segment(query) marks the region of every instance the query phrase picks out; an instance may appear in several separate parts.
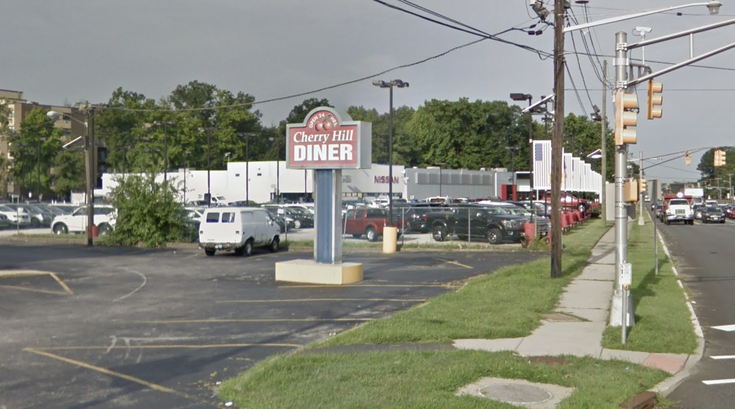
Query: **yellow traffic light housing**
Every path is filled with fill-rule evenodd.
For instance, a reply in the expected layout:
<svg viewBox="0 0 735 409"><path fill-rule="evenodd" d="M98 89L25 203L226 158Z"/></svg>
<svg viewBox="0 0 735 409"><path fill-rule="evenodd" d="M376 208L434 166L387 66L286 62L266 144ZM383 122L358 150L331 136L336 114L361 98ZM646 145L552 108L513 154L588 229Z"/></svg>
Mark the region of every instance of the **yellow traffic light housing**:
<svg viewBox="0 0 735 409"><path fill-rule="evenodd" d="M718 149L714 151L714 161L713 165L716 167L725 166L726 164L726 151L719 149Z"/></svg>
<svg viewBox="0 0 735 409"><path fill-rule="evenodd" d="M624 182L624 201L631 203L637 203L639 194L638 187L638 182L635 178Z"/></svg>
<svg viewBox="0 0 735 409"><path fill-rule="evenodd" d="M662 118L662 110L661 106L663 101L663 97L661 94L663 90L663 84L660 82L655 82L652 80L648 80L648 94L647 105L648 103L647 119Z"/></svg>
<svg viewBox="0 0 735 409"><path fill-rule="evenodd" d="M637 133L635 129L629 128L637 126L637 116L638 106L637 95L632 93L627 93L623 90L616 91L615 110L615 144L618 146L626 144L635 144L637 141Z"/></svg>
<svg viewBox="0 0 735 409"><path fill-rule="evenodd" d="M647 191L647 183L646 179L642 178L640 178L639 185L639 190L640 192L644 192Z"/></svg>
<svg viewBox="0 0 735 409"><path fill-rule="evenodd" d="M691 165L691 155L690 151L687 150L685 153L685 163L687 166Z"/></svg>

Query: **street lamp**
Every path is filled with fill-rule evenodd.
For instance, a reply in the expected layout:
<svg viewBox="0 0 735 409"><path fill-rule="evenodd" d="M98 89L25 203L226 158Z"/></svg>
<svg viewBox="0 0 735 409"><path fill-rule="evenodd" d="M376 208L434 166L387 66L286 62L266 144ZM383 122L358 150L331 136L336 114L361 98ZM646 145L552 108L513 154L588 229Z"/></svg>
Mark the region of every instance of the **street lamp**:
<svg viewBox="0 0 735 409"><path fill-rule="evenodd" d="M94 161L95 155L95 146L94 123L95 107L85 104L82 108L86 116L86 121L81 121L68 114L64 114L60 112L52 110L46 113L47 117L55 121L61 118L68 119L83 125L85 128L85 142L84 146L85 154L86 186L87 214L87 224L86 229L88 246L93 246L94 207L94 194L93 190L94 186L95 165Z"/></svg>
<svg viewBox="0 0 735 409"><path fill-rule="evenodd" d="M389 88L389 134L388 151L389 173L389 214L390 226L393 226L393 160L392 156L393 150L393 87L404 88L409 87L409 83L399 79L395 79L390 81L374 80L372 84L375 86L382 88Z"/></svg>
<svg viewBox="0 0 735 409"><path fill-rule="evenodd" d="M174 121L154 121L154 125L163 125L164 131L164 146L165 144L164 151L165 149L164 158L164 183L167 184L168 162L169 161L168 154L168 142L167 129L168 125L174 125L177 123Z"/></svg>
<svg viewBox="0 0 735 409"><path fill-rule="evenodd" d="M211 207L211 132L217 128L211 127L201 128L200 127L199 132L206 132L207 136L207 197L208 207Z"/></svg>
<svg viewBox="0 0 735 409"><path fill-rule="evenodd" d="M528 132L529 154L529 182L531 197L529 200L532 201L535 197L534 193L533 166L533 139L532 116L533 112L530 108L527 112L529 121L528 126ZM510 98L514 101L528 101L529 108L532 105L532 100L533 98L531 94L519 93L511 93ZM511 165L514 167L514 164ZM512 160L513 163L513 157Z"/></svg>
<svg viewBox="0 0 735 409"><path fill-rule="evenodd" d="M276 186L275 197L276 203L280 203L280 165L279 138L275 137L269 137L269 141L275 141L276 145L276 155L277 169L276 167L277 175L277 182Z"/></svg>
<svg viewBox="0 0 735 409"><path fill-rule="evenodd" d="M442 197L442 183L443 185L442 178L442 165L444 165L447 163L443 162L439 162L434 164L435 167L436 165L439 169L439 197Z"/></svg>
<svg viewBox="0 0 735 409"><path fill-rule="evenodd" d="M250 206L249 205L249 138L252 134L253 137L257 135L254 133L236 133L240 137L245 137L245 143L246 147L245 148L246 170L245 174L246 182L246 205Z"/></svg>

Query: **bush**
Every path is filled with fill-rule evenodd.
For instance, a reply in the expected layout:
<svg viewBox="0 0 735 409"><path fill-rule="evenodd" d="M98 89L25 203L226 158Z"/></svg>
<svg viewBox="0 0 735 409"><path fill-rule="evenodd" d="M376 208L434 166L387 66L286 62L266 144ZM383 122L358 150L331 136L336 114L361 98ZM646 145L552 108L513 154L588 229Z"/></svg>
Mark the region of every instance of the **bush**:
<svg viewBox="0 0 735 409"><path fill-rule="evenodd" d="M115 244L122 245L142 245L146 247L164 247L167 242L177 241L184 237L186 230L186 224L183 215L183 205L175 200L175 188L170 184L163 184L157 183L152 175L146 176L128 175L117 180L119 184L112 192L112 202L118 212L115 229L110 236L110 241Z"/></svg>

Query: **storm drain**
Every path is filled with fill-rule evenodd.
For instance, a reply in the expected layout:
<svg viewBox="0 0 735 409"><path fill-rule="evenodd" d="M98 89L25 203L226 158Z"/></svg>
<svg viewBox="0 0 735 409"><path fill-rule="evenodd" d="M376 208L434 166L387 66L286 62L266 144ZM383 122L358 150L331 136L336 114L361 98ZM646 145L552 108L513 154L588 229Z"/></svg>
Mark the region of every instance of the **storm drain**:
<svg viewBox="0 0 735 409"><path fill-rule="evenodd" d="M460 389L457 394L475 396L520 406L537 409L554 409L563 400L570 396L574 389L563 387L557 385L533 383L523 380L517 380L497 378L483 378L476 382Z"/></svg>

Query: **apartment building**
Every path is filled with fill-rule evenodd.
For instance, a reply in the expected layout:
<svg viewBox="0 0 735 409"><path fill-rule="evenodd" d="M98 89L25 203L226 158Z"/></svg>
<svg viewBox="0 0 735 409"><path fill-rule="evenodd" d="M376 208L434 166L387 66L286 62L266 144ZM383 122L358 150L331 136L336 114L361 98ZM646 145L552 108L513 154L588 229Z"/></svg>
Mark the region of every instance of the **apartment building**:
<svg viewBox="0 0 735 409"><path fill-rule="evenodd" d="M8 120L5 126L0 126L0 157L5 160L0 160L0 199L9 199L21 194L20 188L9 175L9 171L12 167L13 159L9 152L8 145L8 137L14 133L20 131L24 118L35 108L39 108L56 111L73 116L83 121L82 116L75 107L46 105L24 99L22 91L0 89L0 105L5 105L8 109ZM55 122L55 127L63 129L65 136L70 138L86 134L83 124L67 119L60 119Z"/></svg>

